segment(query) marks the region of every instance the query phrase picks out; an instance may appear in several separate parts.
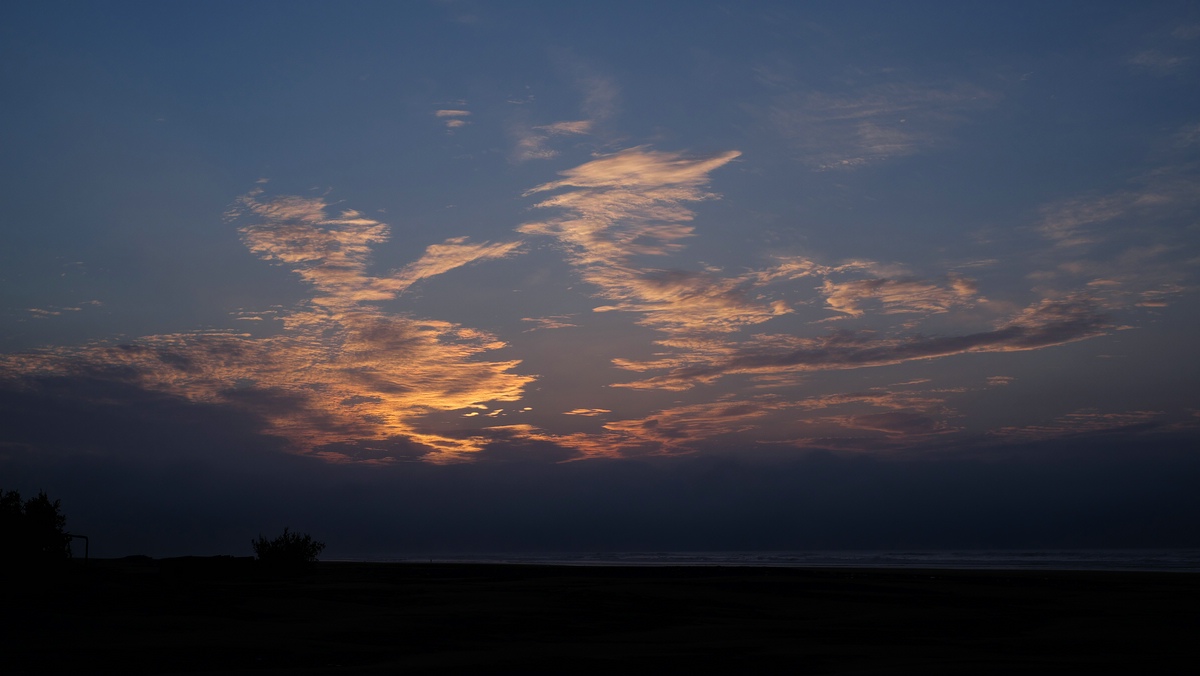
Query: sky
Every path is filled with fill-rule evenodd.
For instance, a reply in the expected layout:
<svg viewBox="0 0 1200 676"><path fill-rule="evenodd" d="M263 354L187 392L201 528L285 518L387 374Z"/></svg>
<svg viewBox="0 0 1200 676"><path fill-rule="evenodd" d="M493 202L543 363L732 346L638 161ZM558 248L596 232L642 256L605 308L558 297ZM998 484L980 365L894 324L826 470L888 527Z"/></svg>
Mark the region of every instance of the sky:
<svg viewBox="0 0 1200 676"><path fill-rule="evenodd" d="M615 2L20 2L7 4L0 27L0 488L61 498L70 531L88 534L98 556L249 553L249 539L290 526L326 541L334 558L423 551L487 551L1200 546L1200 359L1200 9L1192 2Z"/></svg>

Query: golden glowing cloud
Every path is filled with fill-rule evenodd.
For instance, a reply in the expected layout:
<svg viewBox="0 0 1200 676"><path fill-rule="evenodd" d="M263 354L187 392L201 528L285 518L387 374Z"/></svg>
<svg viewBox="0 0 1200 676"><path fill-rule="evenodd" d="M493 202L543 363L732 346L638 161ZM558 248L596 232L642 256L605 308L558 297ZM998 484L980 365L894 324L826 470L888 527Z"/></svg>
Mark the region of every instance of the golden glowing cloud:
<svg viewBox="0 0 1200 676"><path fill-rule="evenodd" d="M291 310L278 312L285 331L265 338L225 332L149 336L121 346L97 346L4 357L4 371L26 375L66 375L87 369L117 369L143 387L185 397L193 401L230 404L259 413L269 432L288 439L296 452L317 454L331 461L351 459L333 447L347 442L380 441L400 438L419 448L427 460L448 461L481 449L486 440L479 437L453 437L426 430L422 420L432 412L484 407L481 402L517 401L534 377L514 374L517 360L488 361L480 357L506 345L493 335L453 323L384 313L375 302L390 299L413 283L472 262L508 256L518 244L469 244L462 237L429 247L423 256L391 278L366 274L371 246L388 238L388 226L350 210L330 218L327 204L321 199L286 197L263 201L258 190L242 199L243 212L254 221L241 229L247 246L262 258L289 267L313 289L312 299Z"/></svg>

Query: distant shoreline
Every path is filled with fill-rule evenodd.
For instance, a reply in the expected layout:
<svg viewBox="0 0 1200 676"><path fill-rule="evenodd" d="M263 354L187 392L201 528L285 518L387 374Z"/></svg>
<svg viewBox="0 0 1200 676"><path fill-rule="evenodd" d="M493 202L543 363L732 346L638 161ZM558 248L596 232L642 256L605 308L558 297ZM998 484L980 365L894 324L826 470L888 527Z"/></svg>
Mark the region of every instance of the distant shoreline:
<svg viewBox="0 0 1200 676"><path fill-rule="evenodd" d="M609 552L489 553L467 554L436 553L327 558L331 561L417 563L489 563L588 566L692 566L903 569L918 568L980 570L1175 571L1200 572L1200 549L1177 548L1173 549L1067 550L842 550L820 551L644 552Z"/></svg>

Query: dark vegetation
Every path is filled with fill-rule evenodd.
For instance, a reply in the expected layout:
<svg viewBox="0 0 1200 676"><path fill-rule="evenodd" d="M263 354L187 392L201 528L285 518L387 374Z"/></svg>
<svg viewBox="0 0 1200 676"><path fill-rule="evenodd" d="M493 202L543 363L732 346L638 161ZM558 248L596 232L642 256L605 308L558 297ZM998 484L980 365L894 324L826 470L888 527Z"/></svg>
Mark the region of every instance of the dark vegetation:
<svg viewBox="0 0 1200 676"><path fill-rule="evenodd" d="M71 558L70 537L65 531L66 517L60 512L60 500L51 501L43 491L36 497L23 501L18 491L0 491L0 561L25 567L53 564L64 562Z"/></svg>
<svg viewBox="0 0 1200 676"><path fill-rule="evenodd" d="M314 540L310 535L291 532L286 526L281 535L269 540L261 535L252 544L256 556L263 565L278 569L297 569L307 567L316 562L318 556L325 548L324 542Z"/></svg>

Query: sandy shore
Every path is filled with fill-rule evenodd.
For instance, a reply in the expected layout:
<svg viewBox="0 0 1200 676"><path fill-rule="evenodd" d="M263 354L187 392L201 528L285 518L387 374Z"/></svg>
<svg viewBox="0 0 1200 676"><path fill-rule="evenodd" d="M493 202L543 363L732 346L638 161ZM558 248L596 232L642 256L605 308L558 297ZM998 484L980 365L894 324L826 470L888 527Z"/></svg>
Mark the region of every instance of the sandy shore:
<svg viewBox="0 0 1200 676"><path fill-rule="evenodd" d="M1189 573L1137 573L846 569L574 567L436 564L323 563L305 574L283 579L260 571L251 560L106 560L41 579L7 578L4 584L0 671L7 673L591 673L1142 673L1196 673L1200 665L1200 575Z"/></svg>

